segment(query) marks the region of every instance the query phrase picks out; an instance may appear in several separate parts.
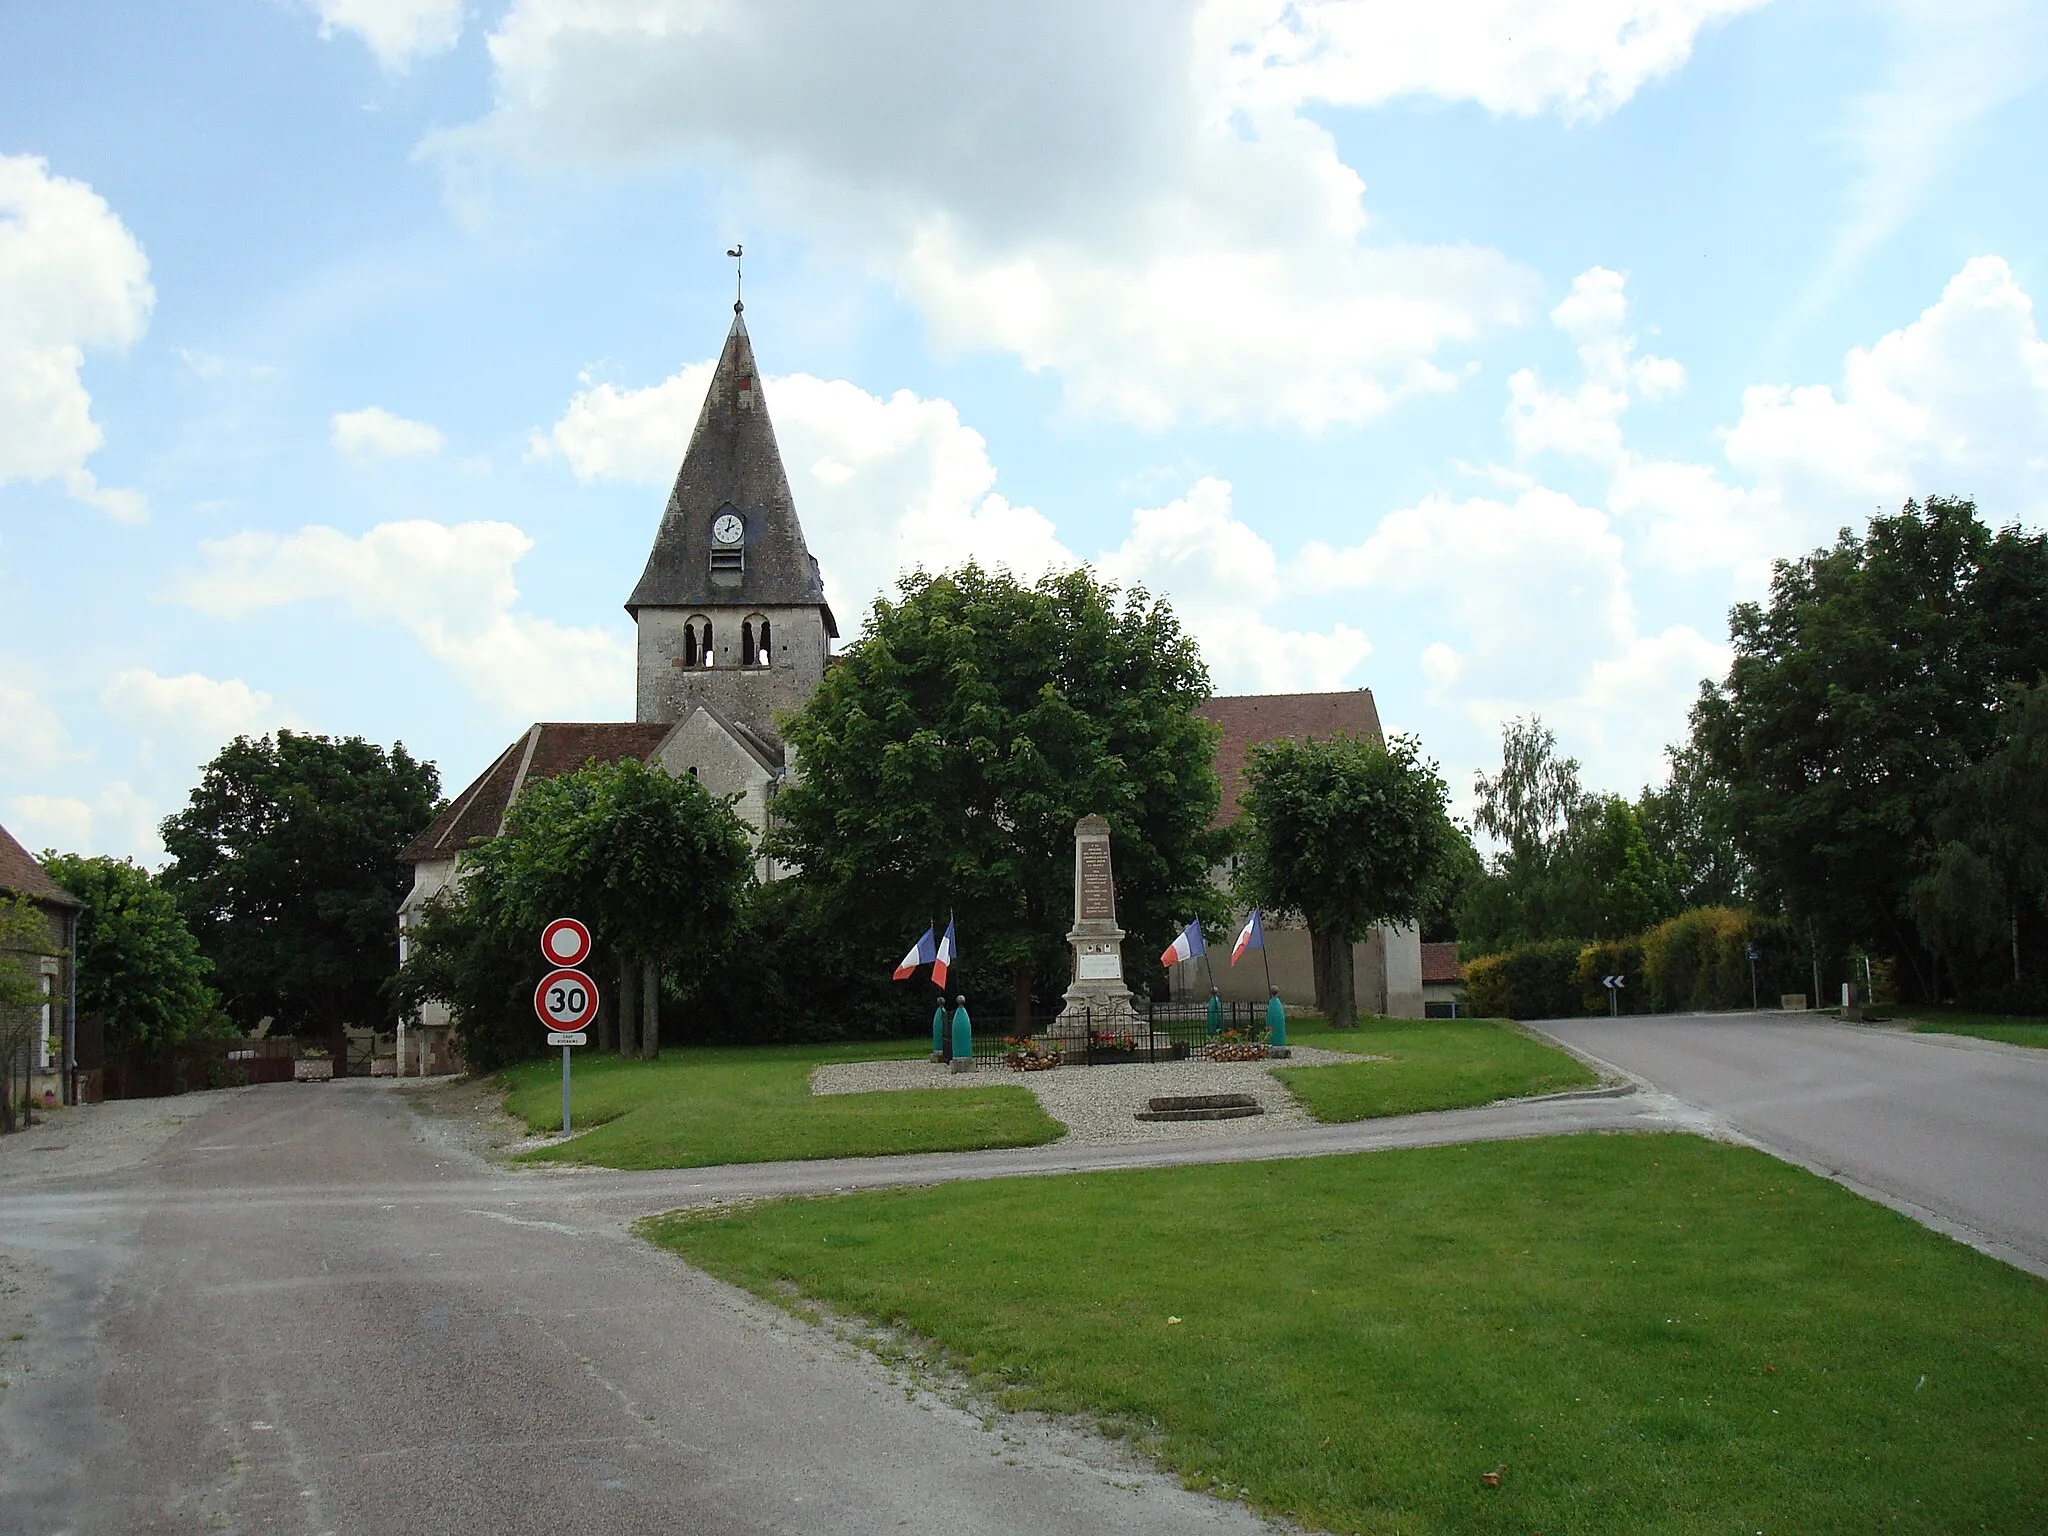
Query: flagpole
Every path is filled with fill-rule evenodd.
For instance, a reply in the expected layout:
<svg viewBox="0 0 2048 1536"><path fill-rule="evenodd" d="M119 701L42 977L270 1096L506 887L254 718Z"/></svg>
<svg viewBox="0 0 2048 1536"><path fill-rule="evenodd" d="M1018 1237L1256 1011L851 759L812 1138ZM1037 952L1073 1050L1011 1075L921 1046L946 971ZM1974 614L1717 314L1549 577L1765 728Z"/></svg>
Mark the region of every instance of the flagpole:
<svg viewBox="0 0 2048 1536"><path fill-rule="evenodd" d="M1267 947L1263 932L1263 925L1261 921L1260 928L1260 935L1261 941L1260 948L1265 977L1269 990L1269 998L1273 992L1270 973L1270 963L1267 952Z"/></svg>

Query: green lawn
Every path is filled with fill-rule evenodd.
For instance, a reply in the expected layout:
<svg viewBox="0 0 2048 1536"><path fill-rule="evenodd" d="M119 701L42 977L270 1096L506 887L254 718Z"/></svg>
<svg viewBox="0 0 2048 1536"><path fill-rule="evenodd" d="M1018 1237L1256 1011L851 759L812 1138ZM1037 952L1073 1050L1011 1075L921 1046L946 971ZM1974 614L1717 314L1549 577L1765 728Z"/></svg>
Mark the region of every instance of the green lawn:
<svg viewBox="0 0 2048 1536"><path fill-rule="evenodd" d="M919 1334L1012 1407L1074 1412L1139 1441L1183 1477L1324 1529L1386 1536L1701 1533L2039 1532L2048 1529L2048 1285L1760 1153L1683 1135L1562 1138L1294 1161L1016 1180L777 1203L650 1223L651 1235L697 1264L773 1299L800 1293Z"/></svg>
<svg viewBox="0 0 2048 1536"><path fill-rule="evenodd" d="M1495 1100L1595 1085L1598 1076L1569 1054L1527 1036L1505 1020L1365 1018L1355 1030L1288 1029L1289 1043L1391 1057L1390 1061L1277 1069L1275 1073L1319 1121L1339 1122L1484 1104Z"/></svg>
<svg viewBox="0 0 2048 1536"><path fill-rule="evenodd" d="M913 1043L897 1041L853 1045L674 1049L653 1064L579 1052L574 1066L572 1120L579 1133L566 1143L525 1153L526 1160L576 1162L627 1170L1032 1145L1054 1141L1065 1129L1043 1113L1029 1090L1018 1086L925 1090L812 1097L806 1079L815 1064L921 1056ZM560 1062L550 1060L521 1065L503 1074L510 1088L505 1107L536 1132L560 1130Z"/></svg>
<svg viewBox="0 0 2048 1536"><path fill-rule="evenodd" d="M2023 1016L1973 1013L1953 1008L1915 1004L1901 1004L1877 1009L1877 1013L1893 1015L1897 1022L1908 1024L1917 1031L1965 1035L2012 1044L2048 1049L2048 1019Z"/></svg>

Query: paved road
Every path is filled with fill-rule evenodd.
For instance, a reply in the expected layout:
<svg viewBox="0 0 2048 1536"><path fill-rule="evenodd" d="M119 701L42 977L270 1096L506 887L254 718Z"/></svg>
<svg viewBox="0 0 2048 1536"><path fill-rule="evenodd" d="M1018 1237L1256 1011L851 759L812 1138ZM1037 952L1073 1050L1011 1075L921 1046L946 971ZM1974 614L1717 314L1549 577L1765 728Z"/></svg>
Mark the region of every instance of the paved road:
<svg viewBox="0 0 2048 1536"><path fill-rule="evenodd" d="M639 1214L720 1198L1241 1157L1276 1157L1670 1122L1648 1095L1532 1104L1176 1146L1018 1151L644 1174L498 1172L464 1153L388 1082L248 1090L220 1098L137 1169L80 1182L36 1176L0 1184L0 1281L26 1288L29 1339L0 1347L12 1383L0 1395L0 1532L14 1533L199 1531L432 1533L685 1532L1250 1532L1266 1529L1245 1513L1124 1463L1102 1444L1061 1431L985 1430L969 1415L907 1391L869 1358L795 1325L628 1234L624 1223Z"/></svg>
<svg viewBox="0 0 2048 1536"><path fill-rule="evenodd" d="M1745 1138L2036 1273L2048 1275L2048 1051L1773 1014L1546 1021L1538 1027L1566 1043L1708 1113Z"/></svg>

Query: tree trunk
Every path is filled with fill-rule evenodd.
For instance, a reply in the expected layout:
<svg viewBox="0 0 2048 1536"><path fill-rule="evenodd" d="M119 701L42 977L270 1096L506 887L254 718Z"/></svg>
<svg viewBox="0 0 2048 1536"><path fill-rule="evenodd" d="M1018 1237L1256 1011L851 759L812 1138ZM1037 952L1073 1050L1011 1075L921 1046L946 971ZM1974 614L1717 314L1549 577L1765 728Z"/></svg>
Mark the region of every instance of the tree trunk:
<svg viewBox="0 0 2048 1536"><path fill-rule="evenodd" d="M1029 966L1017 968L1013 975L1013 1032L1018 1039L1028 1037L1031 1033L1033 971Z"/></svg>
<svg viewBox="0 0 2048 1536"><path fill-rule="evenodd" d="M1356 1026L1355 965L1353 947L1340 930L1310 930L1317 1003L1332 1028L1351 1028Z"/></svg>
<svg viewBox="0 0 2048 1536"><path fill-rule="evenodd" d="M639 1000L639 963L635 960L622 960L620 967L618 1019L618 1052L621 1058L630 1059L638 1054Z"/></svg>
<svg viewBox="0 0 2048 1536"><path fill-rule="evenodd" d="M601 1052L615 1050L617 1045L617 1032L616 1019L619 999L611 995L605 995L600 998L598 1014L594 1021L596 1049Z"/></svg>
<svg viewBox="0 0 2048 1536"><path fill-rule="evenodd" d="M640 1046L642 1059L652 1061L659 1059L660 1026L659 1021L661 975L659 966L653 961L646 961L642 967L640 987L641 1013Z"/></svg>

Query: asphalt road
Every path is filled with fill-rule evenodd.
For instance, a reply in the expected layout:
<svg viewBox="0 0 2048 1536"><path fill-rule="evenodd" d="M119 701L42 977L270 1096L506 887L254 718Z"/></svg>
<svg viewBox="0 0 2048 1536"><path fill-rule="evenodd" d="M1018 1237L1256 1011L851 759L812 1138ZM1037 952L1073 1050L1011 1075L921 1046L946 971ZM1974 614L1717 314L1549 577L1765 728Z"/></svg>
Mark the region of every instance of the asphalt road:
<svg viewBox="0 0 2048 1536"><path fill-rule="evenodd" d="M1239 1507L1189 1493L1079 1432L1007 1419L994 1428L893 1378L869 1356L736 1293L629 1234L637 1215L722 1198L1238 1157L1277 1157L1671 1122L1645 1097L1564 1100L1215 1142L1128 1148L1058 1148L641 1174L500 1172L469 1155L386 1081L254 1089L220 1097L137 1167L82 1180L42 1175L0 1182L0 1289L27 1337L0 1345L0 1530L10 1535L176 1531L458 1533L1249 1532L1267 1529Z"/></svg>
<svg viewBox="0 0 2048 1536"><path fill-rule="evenodd" d="M1741 1137L2036 1273L2048 1275L2048 1050L1767 1013L1546 1021L1537 1027L1567 1044L1705 1112Z"/></svg>

